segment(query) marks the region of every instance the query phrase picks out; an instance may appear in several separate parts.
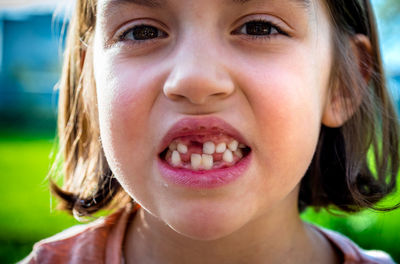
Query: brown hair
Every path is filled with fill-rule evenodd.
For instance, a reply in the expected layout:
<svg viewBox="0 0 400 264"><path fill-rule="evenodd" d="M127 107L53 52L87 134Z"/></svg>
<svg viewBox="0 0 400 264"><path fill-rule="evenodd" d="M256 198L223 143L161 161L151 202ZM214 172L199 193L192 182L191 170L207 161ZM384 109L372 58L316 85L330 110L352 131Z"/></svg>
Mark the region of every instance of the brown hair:
<svg viewBox="0 0 400 264"><path fill-rule="evenodd" d="M370 2L366 0L325 0L332 19L334 47L334 67L331 74L332 82L331 92L336 88L341 95L350 99L350 104L360 104L359 108L341 128L322 127L316 152L309 168L301 183L299 198L299 207L301 211L308 206L325 207L332 205L346 211L356 211L366 208L374 208L375 204L395 189L397 173L399 169L399 130L394 108L386 89L379 49L375 21ZM89 215L103 208L114 208L125 205L131 199L123 190L109 168L102 149L99 132L97 110L93 101L96 97L90 63L86 63L91 55L90 44L94 29L96 13L96 0L77 0L75 13L70 22L68 34L64 65L60 86L58 131L60 142L59 159L63 159L64 184L62 189L51 181L51 189L61 200L60 206L78 216ZM372 46L372 53L365 52L366 58L360 69L351 46L351 38L356 34L363 34L370 39ZM364 70L370 72L371 77L368 84L362 74ZM375 168L369 167L372 159ZM361 96L361 103L354 102ZM117 200L121 202L112 203Z"/></svg>
<svg viewBox="0 0 400 264"><path fill-rule="evenodd" d="M59 152L50 174L58 174L58 165L62 163L63 189L59 188L54 182L50 180L50 186L53 193L62 200L58 207L73 213L76 217L90 215L101 209L116 207L116 203L112 204L112 200L122 199L127 200L128 195L122 191L118 181L114 178L105 158L100 140L97 109L91 106L96 105L96 92L94 86L92 66L89 62L91 54L90 42L94 31L96 11L96 4L94 0L77 0L74 14L70 22L67 39L62 76L59 85L58 127L59 143Z"/></svg>

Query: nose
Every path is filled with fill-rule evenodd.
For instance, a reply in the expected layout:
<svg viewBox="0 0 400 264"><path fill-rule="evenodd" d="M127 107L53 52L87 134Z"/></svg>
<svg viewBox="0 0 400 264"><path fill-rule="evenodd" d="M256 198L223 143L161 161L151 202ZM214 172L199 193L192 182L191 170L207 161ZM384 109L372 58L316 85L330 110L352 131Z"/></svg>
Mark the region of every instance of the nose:
<svg viewBox="0 0 400 264"><path fill-rule="evenodd" d="M187 45L180 50L173 60L173 66L164 84L163 91L166 97L175 101L187 101L195 105L202 105L229 97L235 91L235 84L229 73L228 68L224 64L222 59L211 52L206 52L212 47L206 48L202 48L197 45L192 43L192 45Z"/></svg>

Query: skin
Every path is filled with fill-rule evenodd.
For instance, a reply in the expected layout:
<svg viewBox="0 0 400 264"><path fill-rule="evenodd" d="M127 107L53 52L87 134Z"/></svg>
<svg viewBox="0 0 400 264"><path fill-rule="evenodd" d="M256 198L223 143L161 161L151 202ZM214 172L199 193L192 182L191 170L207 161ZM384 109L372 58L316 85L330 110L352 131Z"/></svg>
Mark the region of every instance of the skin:
<svg viewBox="0 0 400 264"><path fill-rule="evenodd" d="M94 37L92 46L101 138L109 165L124 188L142 207L126 233L124 257L129 263L338 263L338 258L331 244L301 221L297 207L299 183L311 161L317 144L321 123L337 126L344 121L335 118L342 109L329 101L329 82L332 59L331 28L326 10L321 1L313 1L308 8L295 1L285 0L252 1L242 4L218 0L167 0L162 7L151 7L130 3L110 5L108 0L100 0ZM161 139L172 125L184 117L202 118L206 116L219 117L233 126L246 138L252 150L252 160L249 168L242 177L230 184L216 189L195 190L167 183L161 176L157 166L158 147ZM140 42L127 38L121 40L118 36L136 24L149 24L167 33L155 39ZM270 35L254 38L240 30L246 22L261 19L277 25L286 35L276 31Z"/></svg>

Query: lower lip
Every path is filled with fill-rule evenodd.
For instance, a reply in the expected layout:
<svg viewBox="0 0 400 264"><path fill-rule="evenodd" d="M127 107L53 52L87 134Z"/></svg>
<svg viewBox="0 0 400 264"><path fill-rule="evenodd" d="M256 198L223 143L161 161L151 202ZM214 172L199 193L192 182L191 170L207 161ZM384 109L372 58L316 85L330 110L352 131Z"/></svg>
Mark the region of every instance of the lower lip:
<svg viewBox="0 0 400 264"><path fill-rule="evenodd" d="M208 189L220 187L227 185L232 182L236 180L242 176L249 166L251 159L251 152L233 166L220 169L210 170L205 170L197 171L185 169L181 169L173 167L163 160L158 159L158 164L159 170L162 176L169 182L186 187L190 188L199 189Z"/></svg>

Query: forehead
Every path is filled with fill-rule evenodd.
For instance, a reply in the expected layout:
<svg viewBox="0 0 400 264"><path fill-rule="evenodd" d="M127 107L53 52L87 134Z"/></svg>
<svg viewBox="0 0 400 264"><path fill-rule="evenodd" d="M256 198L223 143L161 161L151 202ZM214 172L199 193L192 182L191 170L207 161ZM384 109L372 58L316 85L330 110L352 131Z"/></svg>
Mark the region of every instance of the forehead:
<svg viewBox="0 0 400 264"><path fill-rule="evenodd" d="M164 5L165 5L168 0L100 0L100 2L104 2L111 5L126 3L131 3L153 7L160 7ZM224 0L223 2L227 3L227 4L231 3L236 4L243 4L254 1L255 0ZM311 0L288 0L290 1L304 6L308 6L310 4ZM267 1L268 3L268 0L264 0Z"/></svg>
<svg viewBox="0 0 400 264"><path fill-rule="evenodd" d="M151 8L160 9L166 7L169 2L174 0L99 0L99 6L106 14L108 10L112 10L120 7L126 5L136 5L143 6ZM285 2L308 10L311 4L312 0L253 0L218 0L224 5L244 5L249 4L252 2Z"/></svg>

